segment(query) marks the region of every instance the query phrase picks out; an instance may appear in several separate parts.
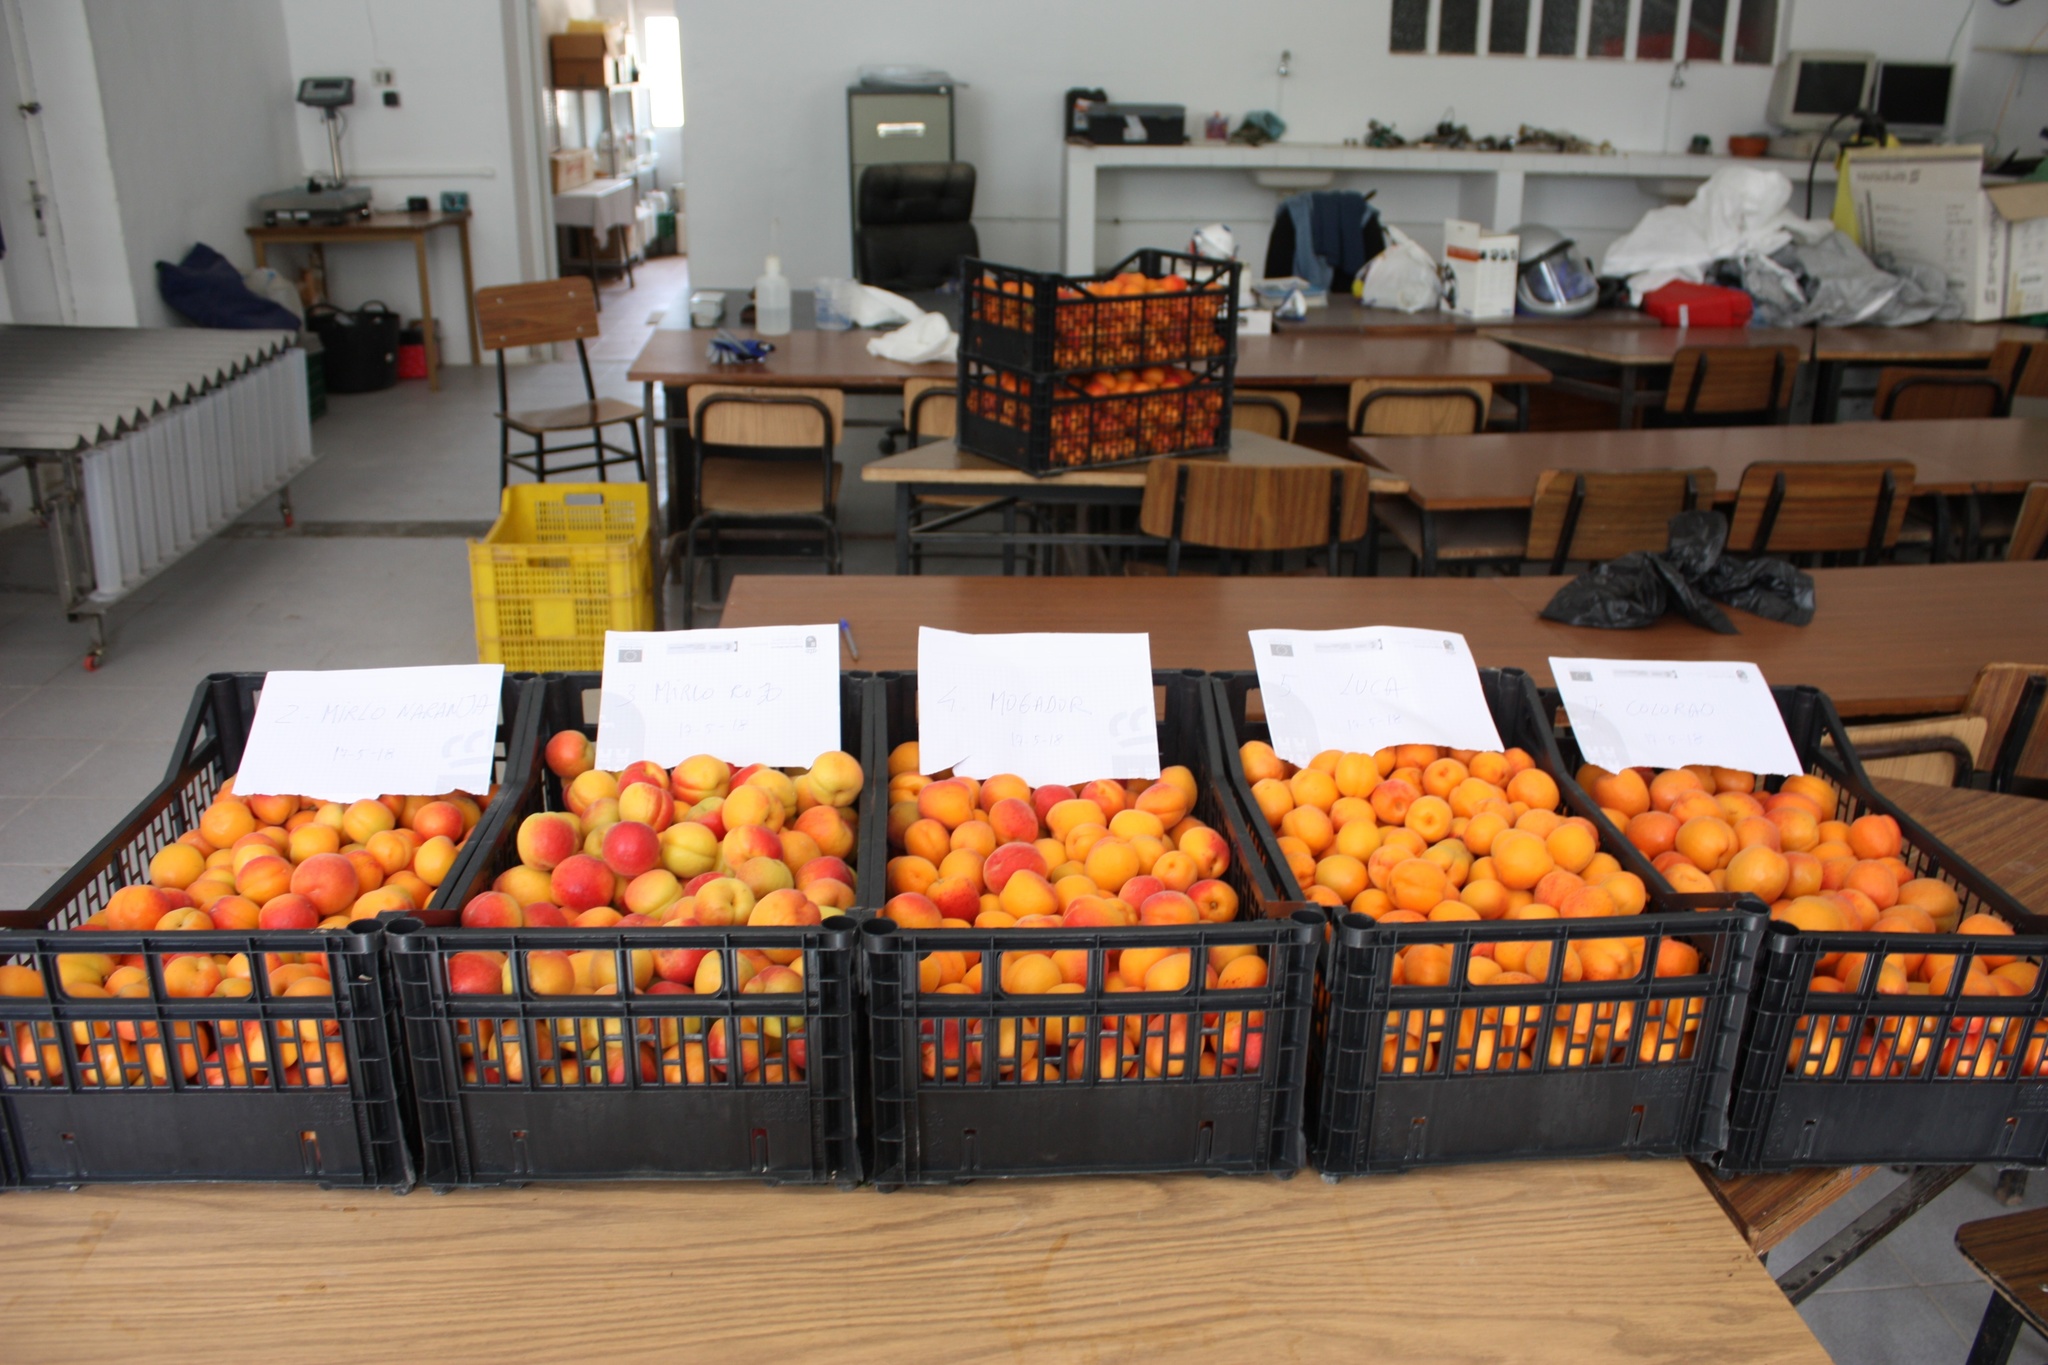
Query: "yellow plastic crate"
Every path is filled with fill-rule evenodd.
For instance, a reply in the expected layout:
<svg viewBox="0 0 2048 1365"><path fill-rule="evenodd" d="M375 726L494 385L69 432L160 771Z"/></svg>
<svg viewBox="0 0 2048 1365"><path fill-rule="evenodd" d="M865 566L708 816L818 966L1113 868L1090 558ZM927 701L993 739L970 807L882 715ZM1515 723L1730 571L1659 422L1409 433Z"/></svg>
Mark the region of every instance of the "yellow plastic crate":
<svg viewBox="0 0 2048 1365"><path fill-rule="evenodd" d="M503 490L500 516L484 540L469 542L478 660L518 671L596 670L601 667L605 631L657 629L650 496L645 483L514 485Z"/></svg>

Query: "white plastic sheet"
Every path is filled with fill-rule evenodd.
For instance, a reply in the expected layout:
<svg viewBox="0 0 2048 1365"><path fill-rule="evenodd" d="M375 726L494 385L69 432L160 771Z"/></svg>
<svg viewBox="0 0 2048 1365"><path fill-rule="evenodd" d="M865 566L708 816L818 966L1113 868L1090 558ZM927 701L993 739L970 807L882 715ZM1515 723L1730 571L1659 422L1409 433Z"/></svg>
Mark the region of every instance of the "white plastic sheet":
<svg viewBox="0 0 2048 1365"><path fill-rule="evenodd" d="M1627 277L1633 301L1640 303L1644 294L1676 279L1703 283L1707 269L1718 260L1770 255L1794 240L1813 243L1833 230L1826 221L1800 219L1788 211L1793 185L1782 172L1750 167L1727 167L1714 173L1686 206L1652 209L1631 231L1609 245L1600 272L1605 277Z"/></svg>

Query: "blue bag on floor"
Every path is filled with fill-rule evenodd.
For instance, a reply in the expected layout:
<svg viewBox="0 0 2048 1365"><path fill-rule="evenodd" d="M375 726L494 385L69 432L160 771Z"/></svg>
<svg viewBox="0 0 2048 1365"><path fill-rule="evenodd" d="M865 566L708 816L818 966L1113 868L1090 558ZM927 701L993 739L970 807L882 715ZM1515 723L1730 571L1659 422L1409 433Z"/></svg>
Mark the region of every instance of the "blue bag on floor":
<svg viewBox="0 0 2048 1365"><path fill-rule="evenodd" d="M177 266L160 260L156 264L159 291L166 304L185 319L200 327L245 330L277 329L298 332L301 320L281 305L248 289L238 269L217 251L202 243L195 245Z"/></svg>

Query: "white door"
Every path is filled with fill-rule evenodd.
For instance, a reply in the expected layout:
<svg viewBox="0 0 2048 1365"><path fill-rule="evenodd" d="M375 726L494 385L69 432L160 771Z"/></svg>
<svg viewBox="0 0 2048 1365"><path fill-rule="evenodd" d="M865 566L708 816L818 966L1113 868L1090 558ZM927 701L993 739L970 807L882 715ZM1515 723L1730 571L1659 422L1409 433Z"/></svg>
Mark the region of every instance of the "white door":
<svg viewBox="0 0 2048 1365"><path fill-rule="evenodd" d="M4 302L14 323L62 324L72 321L74 311L60 281L61 240L33 81L28 68L18 0L0 0L0 235L4 235L5 255L0 261L0 282L4 282Z"/></svg>

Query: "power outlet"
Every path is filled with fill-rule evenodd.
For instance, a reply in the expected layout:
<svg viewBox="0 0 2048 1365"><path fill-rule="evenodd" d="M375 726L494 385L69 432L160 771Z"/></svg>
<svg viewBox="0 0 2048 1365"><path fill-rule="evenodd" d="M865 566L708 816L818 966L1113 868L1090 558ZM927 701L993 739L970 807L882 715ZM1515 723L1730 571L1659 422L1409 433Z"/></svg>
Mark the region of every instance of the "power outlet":
<svg viewBox="0 0 2048 1365"><path fill-rule="evenodd" d="M382 94L382 104L388 108L396 108L400 106L401 101L399 92L392 90L385 90Z"/></svg>
<svg viewBox="0 0 2048 1365"><path fill-rule="evenodd" d="M395 86L395 73L393 68L374 68L371 73L374 86L381 88Z"/></svg>

